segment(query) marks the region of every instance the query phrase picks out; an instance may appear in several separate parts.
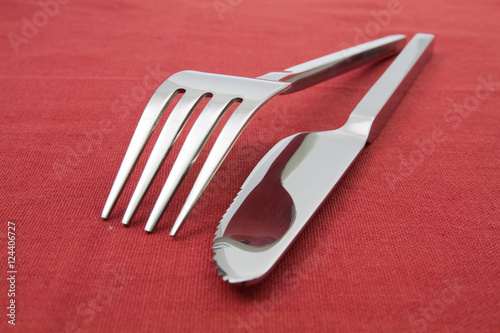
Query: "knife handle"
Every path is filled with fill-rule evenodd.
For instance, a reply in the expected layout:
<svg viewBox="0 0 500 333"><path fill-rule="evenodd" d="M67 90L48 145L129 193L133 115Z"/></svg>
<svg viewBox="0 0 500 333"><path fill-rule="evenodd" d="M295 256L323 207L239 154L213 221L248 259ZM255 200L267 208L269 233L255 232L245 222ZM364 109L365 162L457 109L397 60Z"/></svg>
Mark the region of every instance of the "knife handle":
<svg viewBox="0 0 500 333"><path fill-rule="evenodd" d="M258 78L261 79L292 83L290 88L281 93L286 94L298 91L309 87L359 67L370 62L383 59L396 54L402 50L406 42L406 35L391 35L346 49L288 68L281 72L271 72Z"/></svg>
<svg viewBox="0 0 500 333"><path fill-rule="evenodd" d="M381 130L430 57L433 49L434 35L420 33L415 35L408 44L358 104L353 111L343 129L366 136L368 143L372 143L378 135Z"/></svg>

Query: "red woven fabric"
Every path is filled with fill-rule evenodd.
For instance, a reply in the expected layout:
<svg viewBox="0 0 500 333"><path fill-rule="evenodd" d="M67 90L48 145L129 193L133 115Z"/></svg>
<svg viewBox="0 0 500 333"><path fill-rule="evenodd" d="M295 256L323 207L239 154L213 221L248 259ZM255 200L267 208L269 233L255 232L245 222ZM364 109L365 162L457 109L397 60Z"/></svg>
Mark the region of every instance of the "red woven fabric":
<svg viewBox="0 0 500 333"><path fill-rule="evenodd" d="M0 137L1 143L0 268L7 272L7 221L16 224L16 327L7 323L9 282L3 272L0 285L1 331L14 328L21 332L488 332L500 331L500 231L499 194L500 85L498 23L499 1L360 0L310 1L219 0L215 1L50 0L32 1L3 0L0 6ZM120 221L148 154L142 157L108 222L100 218L101 210L141 113L155 88L170 75L184 69L251 77L280 70L358 43L395 33L411 36L419 31L436 34L435 53L382 132L363 153L285 257L262 284L242 289L223 282L213 266L211 244L217 224L256 162L279 140L297 132L335 129L343 124L356 104L385 69L389 61L357 70L298 93L275 98L258 114L243 133L176 239L167 235L208 152L205 148L153 234L142 231L179 146L168 159L128 229Z"/></svg>

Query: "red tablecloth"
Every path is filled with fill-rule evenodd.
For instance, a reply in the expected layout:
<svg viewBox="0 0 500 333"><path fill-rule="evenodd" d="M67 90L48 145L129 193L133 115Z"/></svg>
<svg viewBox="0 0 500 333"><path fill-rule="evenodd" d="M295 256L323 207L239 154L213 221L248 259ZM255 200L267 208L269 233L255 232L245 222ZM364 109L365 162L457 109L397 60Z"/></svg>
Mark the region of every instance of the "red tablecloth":
<svg viewBox="0 0 500 333"><path fill-rule="evenodd" d="M500 331L499 187L500 92L498 1L413 1L409 0L367 1L287 1L211 0L201 1L3 0L0 6L0 65L1 147L0 256L1 332L14 328L21 332L488 332ZM254 118L233 149L177 238L167 235L208 150L204 150L153 235L142 230L174 159L170 156L128 229L119 223L140 173L136 170L108 222L100 218L102 207L141 113L155 88L170 75L184 69L251 77L280 70L357 43L396 33L405 33L411 38L417 31L436 34L435 53L382 132L357 161L279 265L262 284L244 289L223 282L212 264L212 239L218 222L254 165L277 141L296 132L335 129L344 123L352 109L385 69L389 61L353 72L298 93L275 98ZM15 298L8 296L8 221L15 223ZM15 299L15 328L8 324L9 300ZM137 166L145 165L146 154Z"/></svg>

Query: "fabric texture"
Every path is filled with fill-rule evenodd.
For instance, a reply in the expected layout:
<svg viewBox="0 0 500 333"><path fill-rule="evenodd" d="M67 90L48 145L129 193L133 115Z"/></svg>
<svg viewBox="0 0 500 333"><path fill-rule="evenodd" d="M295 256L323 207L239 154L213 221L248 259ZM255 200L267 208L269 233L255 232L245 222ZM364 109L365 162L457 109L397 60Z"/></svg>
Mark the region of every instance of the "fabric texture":
<svg viewBox="0 0 500 333"><path fill-rule="evenodd" d="M6 272L0 284L1 331L42 332L500 332L500 169L499 165L500 91L498 1L362 0L355 1L141 0L45 0L35 1L3 0L0 5L0 153L0 179L1 267L7 272L8 221L16 225L16 326L8 323L10 281ZM367 66L299 92L275 98L256 115L236 143L179 234L173 239L168 233L209 150L204 149L153 233L145 233L144 226L181 145L176 144L128 228L121 226L121 218L157 136L155 132L108 221L100 219L102 208L144 107L155 90L168 76L185 69L249 77L276 71L367 41L395 33L412 36L419 31L436 35L434 54L375 142L366 148L274 271L262 283L251 287L236 287L221 280L212 261L212 241L216 226L256 163L278 141L297 132L329 130L342 126L352 110L389 64L391 59ZM193 120L178 139L182 144Z"/></svg>

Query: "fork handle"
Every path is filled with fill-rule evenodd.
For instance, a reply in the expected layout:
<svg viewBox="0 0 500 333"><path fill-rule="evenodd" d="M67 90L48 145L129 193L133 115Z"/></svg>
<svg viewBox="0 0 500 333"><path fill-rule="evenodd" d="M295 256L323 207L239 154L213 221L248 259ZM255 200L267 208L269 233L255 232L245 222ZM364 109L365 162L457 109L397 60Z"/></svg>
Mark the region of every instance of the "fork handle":
<svg viewBox="0 0 500 333"><path fill-rule="evenodd" d="M286 69L282 72L272 72L257 78L262 79L291 83L291 87L281 94L287 94L301 90L359 67L369 62L382 59L391 56L400 52L406 43L406 35L391 35L327 55Z"/></svg>

